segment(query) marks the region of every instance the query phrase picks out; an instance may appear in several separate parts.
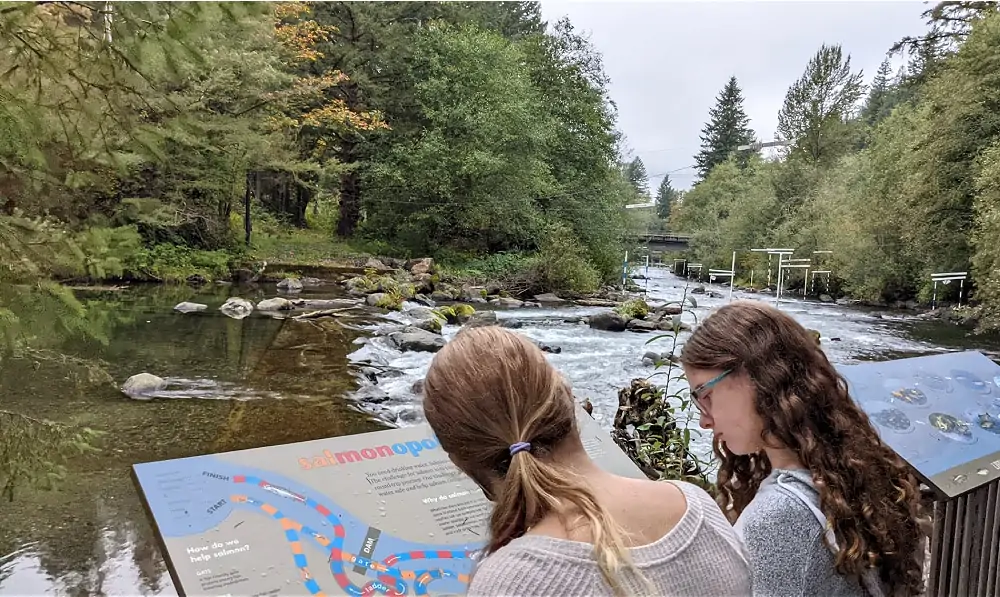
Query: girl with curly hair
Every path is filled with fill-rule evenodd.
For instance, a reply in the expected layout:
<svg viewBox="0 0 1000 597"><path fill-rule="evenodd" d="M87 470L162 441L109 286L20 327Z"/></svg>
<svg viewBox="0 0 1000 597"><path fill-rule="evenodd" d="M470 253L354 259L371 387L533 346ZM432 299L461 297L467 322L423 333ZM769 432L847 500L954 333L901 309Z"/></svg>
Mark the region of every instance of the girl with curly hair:
<svg viewBox="0 0 1000 597"><path fill-rule="evenodd" d="M569 386L528 338L495 326L463 330L434 357L424 382L424 409L426 418L451 460L483 489L484 495L494 503L485 558L471 579L468 596L684 595L728 597L750 595L750 574L743 546L718 506L704 490L691 484L622 477L602 469L589 458L579 433L575 403Z"/></svg>
<svg viewBox="0 0 1000 597"><path fill-rule="evenodd" d="M755 596L911 596L922 592L923 537L919 524L920 496L918 483L904 462L881 441L874 426L849 395L846 381L833 367L813 336L789 315L758 301L735 301L715 311L696 328L682 349L681 363L691 387L691 397L701 413L701 427L713 430L714 451L721 463L717 478L718 501L748 548Z"/></svg>

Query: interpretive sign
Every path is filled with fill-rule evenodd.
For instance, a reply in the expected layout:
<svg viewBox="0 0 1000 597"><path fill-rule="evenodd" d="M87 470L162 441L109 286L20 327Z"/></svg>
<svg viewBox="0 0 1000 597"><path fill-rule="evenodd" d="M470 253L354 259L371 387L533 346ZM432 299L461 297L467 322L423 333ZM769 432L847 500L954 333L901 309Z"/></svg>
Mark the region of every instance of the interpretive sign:
<svg viewBox="0 0 1000 597"><path fill-rule="evenodd" d="M134 477L156 528L174 584L181 595L355 595L391 595L464 594L479 551L484 548L491 505L479 487L453 465L427 425L357 435L133 465ZM591 417L580 409L578 414L584 444L592 458L605 469L627 477L646 478Z"/></svg>
<svg viewBox="0 0 1000 597"><path fill-rule="evenodd" d="M852 395L867 413L880 432L882 439L921 475L926 482L945 497L955 497L1000 478L1000 366L979 352L967 351L889 361L840 366L839 370L847 380Z"/></svg>

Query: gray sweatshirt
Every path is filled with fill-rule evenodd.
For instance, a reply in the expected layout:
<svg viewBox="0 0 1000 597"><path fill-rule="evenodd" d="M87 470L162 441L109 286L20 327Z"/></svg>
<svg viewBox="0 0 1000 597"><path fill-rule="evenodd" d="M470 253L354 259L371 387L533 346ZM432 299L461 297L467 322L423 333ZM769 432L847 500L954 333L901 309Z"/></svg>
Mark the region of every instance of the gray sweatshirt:
<svg viewBox="0 0 1000 597"><path fill-rule="evenodd" d="M828 545L835 545L834 534L826 529L826 519L820 510L819 495L808 470L787 470L775 469L762 483L756 495L736 522L735 529L746 545L752 571L754 597L809 597L817 595L828 597L884 597L884 591L874 573L868 573L863 580L841 576L834 568L834 553Z"/></svg>
<svg viewBox="0 0 1000 597"><path fill-rule="evenodd" d="M744 597L751 594L750 573L743 547L730 524L712 498L701 488L684 482L670 481L683 491L687 502L687 510L675 527L656 542L632 548L630 552L634 563L651 586L656 597ZM484 560L473 575L468 593L468 597L584 597L613 595L610 588L601 577L591 544L563 539L534 535L525 535L514 540ZM640 580L627 573L621 577L628 595L649 594Z"/></svg>

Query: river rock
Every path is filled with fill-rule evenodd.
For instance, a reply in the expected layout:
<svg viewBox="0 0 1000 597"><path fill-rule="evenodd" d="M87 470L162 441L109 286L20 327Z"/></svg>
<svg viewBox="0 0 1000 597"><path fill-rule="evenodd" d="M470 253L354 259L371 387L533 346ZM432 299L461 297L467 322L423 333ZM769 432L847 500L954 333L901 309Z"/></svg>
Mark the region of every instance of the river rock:
<svg viewBox="0 0 1000 597"><path fill-rule="evenodd" d="M431 300L436 302L441 301L452 301L456 300L456 294L449 289L445 288L441 288L432 292L430 296Z"/></svg>
<svg viewBox="0 0 1000 597"><path fill-rule="evenodd" d="M534 344L542 351L547 353L556 354L561 354L561 348L557 346L552 346L536 340L528 338Z"/></svg>
<svg viewBox="0 0 1000 597"><path fill-rule="evenodd" d="M189 302L181 302L174 307L174 310L183 313L188 313L205 311L208 307L207 305L199 303Z"/></svg>
<svg viewBox="0 0 1000 597"><path fill-rule="evenodd" d="M627 322L626 327L629 331L645 333L657 330L657 323L652 321L648 321L641 319L632 319Z"/></svg>
<svg viewBox="0 0 1000 597"><path fill-rule="evenodd" d="M424 385L424 379L419 379L414 382L411 387L411 392L416 395L420 395L423 393Z"/></svg>
<svg viewBox="0 0 1000 597"><path fill-rule="evenodd" d="M139 400L148 400L152 398L151 394L159 391L163 389L167 386L167 382L162 378L155 375L143 372L130 377L122 384L121 389L123 393L131 398Z"/></svg>
<svg viewBox="0 0 1000 597"><path fill-rule="evenodd" d="M534 298L538 303L551 303L556 304L568 302L566 300L559 297L553 293L545 293L543 294L535 295Z"/></svg>
<svg viewBox="0 0 1000 597"><path fill-rule="evenodd" d="M383 270L388 269L385 264L381 261L377 259L373 258L369 258L362 266L366 269L370 269Z"/></svg>
<svg viewBox="0 0 1000 597"><path fill-rule="evenodd" d="M468 321L463 326L467 328L480 327L492 325L497 325L498 321L497 314L493 311L478 311L471 315Z"/></svg>
<svg viewBox="0 0 1000 597"><path fill-rule="evenodd" d="M263 311L267 312L272 311L290 310L294 308L293 302L281 297L274 297L276 298L266 299L257 303L256 308L259 311Z"/></svg>
<svg viewBox="0 0 1000 597"><path fill-rule="evenodd" d="M608 299L593 298L589 299L585 299L577 300L576 303L581 306L600 307L614 307L618 305L618 301Z"/></svg>
<svg viewBox="0 0 1000 597"><path fill-rule="evenodd" d="M284 279L277 283L277 288L289 292L297 292L302 290L303 284L301 280L297 278L289 278Z"/></svg>
<svg viewBox="0 0 1000 597"><path fill-rule="evenodd" d="M429 297L423 294L417 294L410 300L415 303L428 307L436 307L436 302Z"/></svg>
<svg viewBox="0 0 1000 597"><path fill-rule="evenodd" d="M819 300L824 303L830 303L834 302L834 300L830 295L826 294L822 294L819 296Z"/></svg>
<svg viewBox="0 0 1000 597"><path fill-rule="evenodd" d="M249 301L245 299L237 297L230 297L220 307L220 311L227 316L236 319L242 319L250 315L254 309L254 305Z"/></svg>
<svg viewBox="0 0 1000 597"><path fill-rule="evenodd" d="M377 292L368 295L366 299L366 304L370 306L377 306L379 302L383 300L387 296L385 293Z"/></svg>
<svg viewBox="0 0 1000 597"><path fill-rule="evenodd" d="M430 274L432 273L434 264L433 259L428 257L429 258L421 258L413 259L406 263L406 269L413 275L419 275Z"/></svg>
<svg viewBox="0 0 1000 597"><path fill-rule="evenodd" d="M405 351L436 352L445 346L446 341L441 335L417 328L411 326L406 328L403 332L397 332L390 334L389 338L400 350Z"/></svg>
<svg viewBox="0 0 1000 597"><path fill-rule="evenodd" d="M432 292L434 288L433 275L425 273L421 274L413 275L410 280L414 287L414 291L417 293L428 293Z"/></svg>
<svg viewBox="0 0 1000 597"><path fill-rule="evenodd" d="M699 285L689 291L692 294L704 294L706 293L706 289L704 285Z"/></svg>
<svg viewBox="0 0 1000 597"><path fill-rule="evenodd" d="M524 302L520 300L508 297L498 297L490 302L499 306L507 308L519 308L523 306Z"/></svg>
<svg viewBox="0 0 1000 597"><path fill-rule="evenodd" d="M596 314L590 317L588 323L591 328L599 330L620 332L626 330L628 322L625 318L617 313L608 311Z"/></svg>
<svg viewBox="0 0 1000 597"><path fill-rule="evenodd" d="M665 304L667 305L662 305L655 308L654 312L662 316L675 315L681 314L683 312L683 308L679 305Z"/></svg>

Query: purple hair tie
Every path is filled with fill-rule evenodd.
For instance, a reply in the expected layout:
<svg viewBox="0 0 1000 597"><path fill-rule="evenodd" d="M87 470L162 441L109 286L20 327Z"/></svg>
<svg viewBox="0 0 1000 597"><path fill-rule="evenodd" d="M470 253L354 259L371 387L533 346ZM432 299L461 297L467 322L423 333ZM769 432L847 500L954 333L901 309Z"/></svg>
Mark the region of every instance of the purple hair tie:
<svg viewBox="0 0 1000 597"><path fill-rule="evenodd" d="M513 444L509 447L510 455L512 456L522 451L530 451L531 445L529 442L518 442Z"/></svg>

